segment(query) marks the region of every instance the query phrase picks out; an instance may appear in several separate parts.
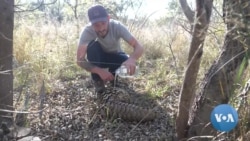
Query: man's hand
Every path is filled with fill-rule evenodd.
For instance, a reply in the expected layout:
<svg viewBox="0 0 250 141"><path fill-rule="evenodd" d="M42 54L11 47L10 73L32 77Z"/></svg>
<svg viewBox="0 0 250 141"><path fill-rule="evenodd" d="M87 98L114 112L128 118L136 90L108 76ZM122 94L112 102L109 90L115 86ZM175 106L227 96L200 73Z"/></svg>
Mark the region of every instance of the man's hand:
<svg viewBox="0 0 250 141"><path fill-rule="evenodd" d="M102 80L106 81L110 81L114 80L114 78L113 74L108 71L104 70L98 75L100 76Z"/></svg>
<svg viewBox="0 0 250 141"><path fill-rule="evenodd" d="M136 60L132 58L128 58L125 62L123 62L122 66L123 65L127 68L129 75L133 75L135 73L136 65Z"/></svg>
<svg viewBox="0 0 250 141"><path fill-rule="evenodd" d="M95 69L99 69L95 71L101 78L102 80L106 82L106 81L110 81L114 80L114 78L113 74L109 72L109 71L105 69L95 67L97 68Z"/></svg>

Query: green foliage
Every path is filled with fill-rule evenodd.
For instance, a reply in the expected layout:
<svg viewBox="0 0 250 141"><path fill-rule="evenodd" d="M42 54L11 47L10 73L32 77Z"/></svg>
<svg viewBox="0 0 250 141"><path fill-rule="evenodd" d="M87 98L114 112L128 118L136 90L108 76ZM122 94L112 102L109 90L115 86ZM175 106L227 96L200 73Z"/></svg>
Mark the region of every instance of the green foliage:
<svg viewBox="0 0 250 141"><path fill-rule="evenodd" d="M174 65L167 61L171 60L170 57L167 59L159 59L153 60L143 63L140 72L141 70L141 78L144 80L141 82L145 83L140 87L143 87L145 91L153 97L163 97L168 95L171 93L172 89L179 89L181 84L180 77L177 72L173 71L175 70Z"/></svg>
<svg viewBox="0 0 250 141"><path fill-rule="evenodd" d="M243 60L237 73L236 74L235 82L238 83L242 83L240 81L242 80L242 76L244 71L245 71L246 66L248 65L248 59L249 61L248 57L249 59L248 55L247 53Z"/></svg>

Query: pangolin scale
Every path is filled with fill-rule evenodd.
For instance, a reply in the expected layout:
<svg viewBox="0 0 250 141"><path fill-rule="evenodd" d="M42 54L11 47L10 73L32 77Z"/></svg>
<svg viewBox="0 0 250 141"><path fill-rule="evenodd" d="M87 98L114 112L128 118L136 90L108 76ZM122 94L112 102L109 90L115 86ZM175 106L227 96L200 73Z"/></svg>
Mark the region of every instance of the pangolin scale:
<svg viewBox="0 0 250 141"><path fill-rule="evenodd" d="M152 109L145 108L132 104L128 103L128 99L127 101L123 99L121 99L117 98L121 95L123 96L127 94L123 93L121 93L121 91L117 89L109 89L97 94L98 98L98 102L100 105L101 110L103 115L108 118L111 119L120 118L126 121L146 122L149 121L154 120L158 116L157 112Z"/></svg>

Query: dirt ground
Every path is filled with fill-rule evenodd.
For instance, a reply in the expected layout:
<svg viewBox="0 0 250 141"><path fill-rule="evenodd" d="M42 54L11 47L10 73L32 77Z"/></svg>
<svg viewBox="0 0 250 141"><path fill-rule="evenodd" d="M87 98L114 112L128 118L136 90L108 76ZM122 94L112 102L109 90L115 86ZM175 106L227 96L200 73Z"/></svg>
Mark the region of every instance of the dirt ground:
<svg viewBox="0 0 250 141"><path fill-rule="evenodd" d="M43 141L126 141L152 141L175 141L175 131L174 122L177 104L177 96L179 92L178 88L174 88L167 93L162 96L164 97L153 97L148 95L140 86L139 82L135 80L123 80L119 79L117 86L127 91L131 95L135 105L149 108L153 108L160 113L160 116L152 121L143 123L133 122L128 122L121 119L110 120L105 118L100 114L96 101L96 96L94 92L94 88L89 77L84 76L80 76L73 80L59 80L53 84L53 92L48 92L42 97L39 95L34 95L30 97L30 107L29 111L41 111L36 113L28 115L28 123L32 130L32 135L37 136Z"/></svg>

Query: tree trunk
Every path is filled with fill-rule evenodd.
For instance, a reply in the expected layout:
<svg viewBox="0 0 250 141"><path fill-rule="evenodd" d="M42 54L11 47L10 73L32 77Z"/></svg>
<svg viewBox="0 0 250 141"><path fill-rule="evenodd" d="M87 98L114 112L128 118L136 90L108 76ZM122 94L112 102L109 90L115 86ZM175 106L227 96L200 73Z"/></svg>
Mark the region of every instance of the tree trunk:
<svg viewBox="0 0 250 141"><path fill-rule="evenodd" d="M13 43L13 36L14 16L14 0L0 0L0 29L0 108L2 111L0 111L0 121L4 121L9 118L8 117L12 118L11 114L7 112L3 112L4 109L5 110L13 110L13 82L12 63Z"/></svg>
<svg viewBox="0 0 250 141"><path fill-rule="evenodd" d="M234 83L235 77L244 58L249 53L250 39L250 32L249 28L250 12L250 4L249 0L243 0L239 1L231 0L224 0L223 9L224 16L225 22L227 26L227 34L226 34L222 51L216 62L211 66L203 81L202 87L202 91L197 95L189 123L190 123L189 137L195 136L210 135L215 136L217 132L210 124L210 115L214 107L220 104L228 103L230 98L234 92Z"/></svg>
<svg viewBox="0 0 250 141"><path fill-rule="evenodd" d="M197 0L196 3L196 11L195 20L193 28L192 37L192 41L190 47L189 53L187 70L185 71L185 75L183 84L180 95L179 105L176 122L177 135L179 140L183 139L187 137L188 126L189 112L191 105L195 96L196 80L199 69L201 58L203 51L203 45L208 27L209 25L209 21L211 14L212 4L213 0ZM193 15L191 14L185 14L188 15ZM189 17L188 19L193 19ZM182 1L179 2L183 2L183 0ZM182 6L183 8L183 3Z"/></svg>

